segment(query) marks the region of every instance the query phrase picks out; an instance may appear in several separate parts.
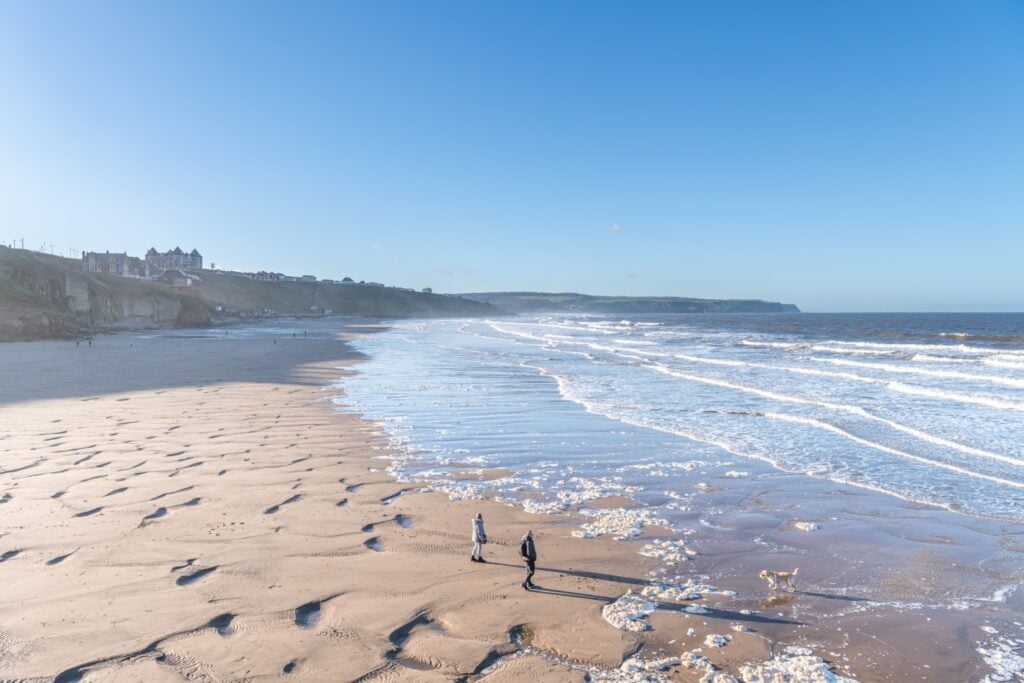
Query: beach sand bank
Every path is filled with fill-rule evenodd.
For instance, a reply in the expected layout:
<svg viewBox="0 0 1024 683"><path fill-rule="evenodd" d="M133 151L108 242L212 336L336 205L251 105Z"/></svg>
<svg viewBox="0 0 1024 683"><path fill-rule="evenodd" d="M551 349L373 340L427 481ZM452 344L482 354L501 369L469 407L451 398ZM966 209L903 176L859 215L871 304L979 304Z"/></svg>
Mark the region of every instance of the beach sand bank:
<svg viewBox="0 0 1024 683"><path fill-rule="evenodd" d="M746 584L715 586L736 593L665 596L656 605L620 598L651 588L649 572L658 565L631 544L572 536L580 521L565 515L534 515L494 501L454 501L389 477L386 442L377 426L337 408L326 388L360 361L343 339L374 331L374 325L309 324L310 335L123 334L95 339L91 347L64 341L0 345L0 583L0 678L13 680L106 681L247 680L600 680L641 680L648 674L616 671L623 661L683 660L664 672L673 681L722 680L783 653L779 645L814 641L814 654L831 660L837 672L863 680L979 680L990 671L973 648L984 620L967 616L958 621L893 607L846 613L840 628L815 622L815 604L849 601L848 596L803 593L771 597L753 575ZM523 591L517 541L530 528L537 536L539 592ZM486 565L469 562L470 519L479 510L487 522ZM702 571L726 570L736 560L727 547L704 544ZM604 617L610 604L621 613L655 611L618 629ZM815 668L811 658L789 658L789 666ZM734 524L758 524L755 515L737 514ZM707 643L716 635L729 636L725 648ZM685 577L694 563L680 560L679 573Z"/></svg>

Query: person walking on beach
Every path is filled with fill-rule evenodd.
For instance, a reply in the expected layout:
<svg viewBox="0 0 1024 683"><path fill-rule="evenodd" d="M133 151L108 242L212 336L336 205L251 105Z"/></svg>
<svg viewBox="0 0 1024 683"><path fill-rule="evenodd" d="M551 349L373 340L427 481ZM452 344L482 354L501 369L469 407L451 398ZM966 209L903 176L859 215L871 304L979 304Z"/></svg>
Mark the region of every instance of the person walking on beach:
<svg viewBox="0 0 1024 683"><path fill-rule="evenodd" d="M535 572L535 564L537 557L536 548L534 543L532 529L523 538L520 547L520 555L525 563L526 572L522 587L527 590L530 590L536 586L532 582L532 578Z"/></svg>
<svg viewBox="0 0 1024 683"><path fill-rule="evenodd" d="M472 529L473 551L470 561L477 562L486 562L482 556L482 545L488 542L484 528L483 518L481 513L477 513L473 521Z"/></svg>

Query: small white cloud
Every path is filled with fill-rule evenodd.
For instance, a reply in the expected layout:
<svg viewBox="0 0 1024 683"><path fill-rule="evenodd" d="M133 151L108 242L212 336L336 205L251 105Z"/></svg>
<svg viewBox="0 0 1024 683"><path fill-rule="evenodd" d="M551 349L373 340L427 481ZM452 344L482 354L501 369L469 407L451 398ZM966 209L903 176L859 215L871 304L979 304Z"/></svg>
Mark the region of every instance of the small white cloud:
<svg viewBox="0 0 1024 683"><path fill-rule="evenodd" d="M372 246L372 249L375 250L380 250L380 245L376 243L375 242Z"/></svg>
<svg viewBox="0 0 1024 683"><path fill-rule="evenodd" d="M618 224L614 224L609 228L609 232L615 233L619 233L623 232L624 229Z"/></svg>

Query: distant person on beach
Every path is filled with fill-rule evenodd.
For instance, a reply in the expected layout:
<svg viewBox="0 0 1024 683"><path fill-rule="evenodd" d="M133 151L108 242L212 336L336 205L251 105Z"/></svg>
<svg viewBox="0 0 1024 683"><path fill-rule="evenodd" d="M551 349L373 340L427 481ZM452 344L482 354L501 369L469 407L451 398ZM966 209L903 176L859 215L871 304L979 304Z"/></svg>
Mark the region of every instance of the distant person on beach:
<svg viewBox="0 0 1024 683"><path fill-rule="evenodd" d="M471 561L476 562L486 562L482 556L482 550L483 544L487 543L487 539L484 527L483 517L481 513L477 513L473 521L472 532L473 548L473 552L471 557Z"/></svg>
<svg viewBox="0 0 1024 683"><path fill-rule="evenodd" d="M525 563L526 570L525 579L521 586L528 591L536 586L532 582L532 578L535 572L535 564L537 557L536 549L533 538L532 529L523 538L520 547L520 555Z"/></svg>

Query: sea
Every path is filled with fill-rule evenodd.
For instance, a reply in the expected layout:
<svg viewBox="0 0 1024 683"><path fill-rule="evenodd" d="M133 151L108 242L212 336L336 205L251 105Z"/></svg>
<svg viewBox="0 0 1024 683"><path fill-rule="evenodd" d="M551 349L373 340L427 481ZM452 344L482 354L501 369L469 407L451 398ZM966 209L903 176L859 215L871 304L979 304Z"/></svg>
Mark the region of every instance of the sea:
<svg viewBox="0 0 1024 683"><path fill-rule="evenodd" d="M464 320L415 320L395 322L386 331L361 337L354 345L370 359L343 382L345 395L336 400L380 423L390 438L391 468L398 477L460 497L492 496L540 512L558 512L611 496L624 496L643 505L636 525L684 510L672 481L699 468L712 482L751 477L795 476L827 480L967 516L1024 524L1024 314L799 314L583 315L556 314Z"/></svg>

